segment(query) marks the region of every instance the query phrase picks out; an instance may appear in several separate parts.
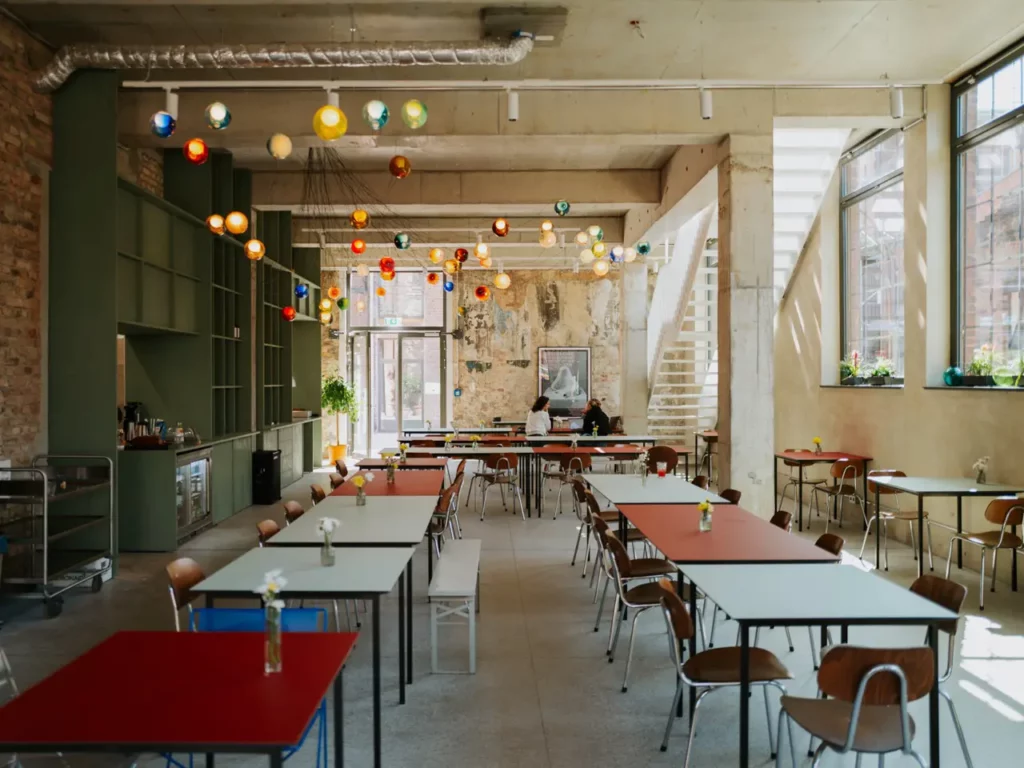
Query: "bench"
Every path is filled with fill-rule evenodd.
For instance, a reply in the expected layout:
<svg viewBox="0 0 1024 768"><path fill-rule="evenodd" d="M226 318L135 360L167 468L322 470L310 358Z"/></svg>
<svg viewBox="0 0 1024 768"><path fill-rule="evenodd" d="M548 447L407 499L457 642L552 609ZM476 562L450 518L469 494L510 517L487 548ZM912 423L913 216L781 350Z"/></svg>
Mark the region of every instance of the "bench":
<svg viewBox="0 0 1024 768"><path fill-rule="evenodd" d="M464 618L468 621L469 633L469 674L476 674L476 632L475 615L479 610L479 568L481 541L477 539L457 539L446 542L440 557L428 590L431 607L430 631L431 635L431 668L433 673L461 674L454 670L438 670L438 649L437 626L444 624L461 624L461 621L441 621L447 617L452 616Z"/></svg>

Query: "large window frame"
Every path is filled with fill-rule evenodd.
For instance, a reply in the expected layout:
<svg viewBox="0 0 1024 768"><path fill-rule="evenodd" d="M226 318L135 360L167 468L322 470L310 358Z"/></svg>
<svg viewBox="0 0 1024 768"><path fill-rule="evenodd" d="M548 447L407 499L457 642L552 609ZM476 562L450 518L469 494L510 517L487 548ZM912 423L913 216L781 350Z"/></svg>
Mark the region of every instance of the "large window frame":
<svg viewBox="0 0 1024 768"><path fill-rule="evenodd" d="M847 359L849 335L848 324L849 317L848 266L850 235L847 212L852 208L904 182L904 158L898 168L854 189L848 189L847 169L855 161L881 144L901 134L900 128L877 132L845 153L840 161L840 267L839 271L840 285L840 351L842 359ZM898 386L904 381L902 370L899 375L892 377L891 383ZM902 363L905 366L905 339L904 335L904 353ZM905 277L903 284L905 290Z"/></svg>
<svg viewBox="0 0 1024 768"><path fill-rule="evenodd" d="M954 83L951 89L950 137L951 149L951 190L950 223L951 227L949 363L966 371L972 355L966 350L967 327L963 300L967 252L965 212L966 208L965 155L993 139L1016 128L1024 131L1024 93L1020 105L979 126L967 130L960 100L979 84L1018 63L1024 68L1024 39L998 54Z"/></svg>

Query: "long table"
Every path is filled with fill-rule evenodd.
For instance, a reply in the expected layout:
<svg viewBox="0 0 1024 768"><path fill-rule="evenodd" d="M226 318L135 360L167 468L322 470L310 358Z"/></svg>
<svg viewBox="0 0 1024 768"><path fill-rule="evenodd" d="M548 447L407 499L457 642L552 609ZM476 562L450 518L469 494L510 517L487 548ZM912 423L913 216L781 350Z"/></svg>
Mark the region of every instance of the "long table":
<svg viewBox="0 0 1024 768"><path fill-rule="evenodd" d="M364 484L362 489L367 496L427 496L432 495L436 498L440 494L444 481L444 469L431 469L414 472L395 472L395 483L388 483L385 471L373 471L373 480ZM331 492L330 496L357 496L357 488L352 482L353 477L360 475L365 476L367 472L362 471L346 478L346 481Z"/></svg>
<svg viewBox="0 0 1024 768"><path fill-rule="evenodd" d="M400 460L396 467L397 470L444 470L447 464L446 459L411 457L404 460ZM376 472L381 471L386 471L388 464L384 459L364 458L358 462L357 467L362 470L368 470Z"/></svg>

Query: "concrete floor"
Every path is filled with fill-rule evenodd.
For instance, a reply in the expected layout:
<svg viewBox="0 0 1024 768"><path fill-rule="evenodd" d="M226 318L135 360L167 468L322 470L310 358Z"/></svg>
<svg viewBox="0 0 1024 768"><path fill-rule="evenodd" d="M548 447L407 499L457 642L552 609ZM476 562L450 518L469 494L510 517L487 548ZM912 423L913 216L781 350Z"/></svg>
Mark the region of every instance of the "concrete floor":
<svg viewBox="0 0 1024 768"><path fill-rule="evenodd" d="M587 584L569 564L577 524L572 514L524 521L503 511L497 494L492 494L483 523L464 499L462 517L465 535L482 539L481 611L478 627L478 673L474 676L430 676L425 546L415 558L415 678L405 707L397 707L397 600L385 600L383 618L384 763L389 766L549 767L681 766L687 735L686 720L677 721L668 753L657 750L674 690L662 617L652 610L641 618L629 693L620 693L626 644L613 665L606 661L607 617L600 633L593 633L595 610ZM977 573L964 571L959 579L971 588L960 636L956 673L949 686L965 728L975 767L1010 765L1024 752L1024 595L1004 588L988 597L985 614L977 612ZM25 688L119 629L169 629L173 626L163 570L171 555L139 554L123 556L120 575L99 593L69 597L62 617L47 621L36 608L5 626L0 637L21 686ZM346 765L371 766L371 681L369 642L359 645L346 671ZM736 766L738 710L735 693L715 693L702 706L692 761L693 766ZM255 523L267 517L282 518L277 508L253 507L183 546L178 554L192 556L210 573L256 544ZM788 653L781 629L761 638L795 674L789 691L812 696L815 690L806 630L794 630L795 652ZM853 628L850 641L874 645L920 644L921 631ZM751 709L751 765L770 763L762 702L757 698ZM965 766L945 704L942 711L943 766ZM450 664L465 662L466 632L459 626L442 630L442 646ZM909 549L891 544L891 579L908 586L914 565ZM919 730L914 744L927 754L927 702L911 705ZM68 757L71 766L124 764L124 759ZM286 497L308 501L308 478L286 489ZM305 766L314 762L312 742L288 764ZM720 623L716 636L720 644L734 637L734 625ZM853 765L853 760L830 755L821 762L825 766ZM219 759L218 764L263 763L242 757ZM914 765L912 760L892 756L886 766ZM856 552L861 533L850 530L850 545ZM793 600L800 600L800 584L792 584ZM808 537L821 534L818 522Z"/></svg>

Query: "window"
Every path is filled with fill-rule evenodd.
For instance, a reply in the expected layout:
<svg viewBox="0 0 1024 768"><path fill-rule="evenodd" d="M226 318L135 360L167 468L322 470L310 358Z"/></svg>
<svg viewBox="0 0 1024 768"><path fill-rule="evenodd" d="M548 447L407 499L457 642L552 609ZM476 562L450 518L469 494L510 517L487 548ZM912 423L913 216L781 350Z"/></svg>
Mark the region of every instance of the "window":
<svg viewBox="0 0 1024 768"><path fill-rule="evenodd" d="M842 232L842 345L845 358L851 358L856 351L862 364L861 376L868 376L876 363L890 362L892 377L902 377L904 362L904 225L903 202L903 133L898 131L879 134L853 150L842 166L841 190Z"/></svg>
<svg viewBox="0 0 1024 768"><path fill-rule="evenodd" d="M956 279L954 289L953 362L974 375L996 375L995 383L1011 382L1024 370L1024 336L1022 312L1024 301L1024 45L1003 55L954 86L956 124L954 146Z"/></svg>
<svg viewBox="0 0 1024 768"><path fill-rule="evenodd" d="M393 280L383 281L379 271L372 271L364 278L353 272L350 277L350 326L354 328L379 327L412 328L441 328L444 324L444 292L440 283L432 285L426 282L425 273L418 271L397 271ZM383 288L385 293L382 297L377 294L378 288Z"/></svg>

